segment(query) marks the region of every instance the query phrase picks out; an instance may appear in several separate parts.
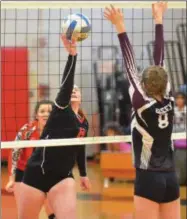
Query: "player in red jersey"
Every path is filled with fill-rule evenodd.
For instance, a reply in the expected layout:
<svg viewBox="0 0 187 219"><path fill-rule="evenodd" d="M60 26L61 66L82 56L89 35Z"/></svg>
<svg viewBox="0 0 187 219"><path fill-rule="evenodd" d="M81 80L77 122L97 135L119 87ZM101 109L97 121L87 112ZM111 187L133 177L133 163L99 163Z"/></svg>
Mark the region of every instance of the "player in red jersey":
<svg viewBox="0 0 187 219"><path fill-rule="evenodd" d="M12 157L11 164L11 169L9 179L9 181L6 186L6 190L9 192L14 192L14 194L16 201L17 206L19 205L20 187L20 185L23 179L25 169L28 161L33 152L34 148L15 148L12 150L11 159ZM22 140L36 140L40 139L40 136L46 123L52 109L53 102L47 100L43 100L43 101L38 102L35 108L35 116L34 114L35 119L29 123L25 124L18 132L15 140L17 141ZM45 209L49 219L53 219L55 218L53 213L48 204L47 204Z"/></svg>

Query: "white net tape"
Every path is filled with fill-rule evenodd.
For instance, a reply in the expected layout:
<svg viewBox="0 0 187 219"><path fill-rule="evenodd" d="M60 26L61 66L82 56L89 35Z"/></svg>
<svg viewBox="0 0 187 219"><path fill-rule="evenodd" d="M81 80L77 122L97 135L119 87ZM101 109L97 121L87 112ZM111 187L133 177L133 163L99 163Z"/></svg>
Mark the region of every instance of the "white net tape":
<svg viewBox="0 0 187 219"><path fill-rule="evenodd" d="M111 137L106 136L104 137L92 137L78 138L64 139L38 140L18 141L12 141L2 142L1 145L1 149L19 148L36 147L59 147L63 146L88 145L100 144L109 143L131 142L131 136L109 136ZM186 133L173 133L172 138L173 140L186 139Z"/></svg>
<svg viewBox="0 0 187 219"><path fill-rule="evenodd" d="M20 9L31 8L45 9L50 8L50 9L61 8L79 8L81 5L81 8L103 8L111 4L115 5L116 7L125 8L150 8L151 3L156 2L154 1L61 1L63 2L57 1L14 1L4 1L0 4L2 8L16 8ZM169 1L168 4L169 8L186 8L186 2L184 1Z"/></svg>

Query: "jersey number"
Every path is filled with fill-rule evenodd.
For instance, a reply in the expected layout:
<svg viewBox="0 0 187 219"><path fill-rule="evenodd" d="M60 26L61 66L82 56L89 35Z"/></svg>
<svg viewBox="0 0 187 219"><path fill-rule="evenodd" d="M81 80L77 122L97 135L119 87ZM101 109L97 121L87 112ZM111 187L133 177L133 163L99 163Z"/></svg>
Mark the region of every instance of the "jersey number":
<svg viewBox="0 0 187 219"><path fill-rule="evenodd" d="M85 129L81 128L80 127L79 132L77 136L78 137L85 137L86 132Z"/></svg>
<svg viewBox="0 0 187 219"><path fill-rule="evenodd" d="M166 113L164 114L160 114L158 118L158 124L159 128L163 129L167 127L169 124L168 118L168 114Z"/></svg>

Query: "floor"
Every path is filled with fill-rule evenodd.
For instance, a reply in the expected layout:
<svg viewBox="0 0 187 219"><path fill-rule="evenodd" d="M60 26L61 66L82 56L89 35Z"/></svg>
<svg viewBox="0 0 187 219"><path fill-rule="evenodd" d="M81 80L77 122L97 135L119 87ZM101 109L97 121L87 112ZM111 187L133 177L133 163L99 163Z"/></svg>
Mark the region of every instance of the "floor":
<svg viewBox="0 0 187 219"><path fill-rule="evenodd" d="M120 181L112 183L107 189L103 189L103 180L99 166L99 165L91 163L88 166L88 171L90 179L92 183L92 189L90 193L86 193L81 191L79 186L78 177L78 172L75 167L74 175L77 180L77 187L78 195L77 193L78 207L78 219L133 219L133 183L125 183ZM16 214L16 210L14 198L13 196L5 192L4 187L8 179L7 170L4 166L2 169L2 173L1 177L2 181L2 194L1 199L2 215L1 219L17 219ZM181 187L181 207L182 215L181 219L186 219L187 203L186 187ZM46 215L44 210L42 209L39 219L47 219Z"/></svg>

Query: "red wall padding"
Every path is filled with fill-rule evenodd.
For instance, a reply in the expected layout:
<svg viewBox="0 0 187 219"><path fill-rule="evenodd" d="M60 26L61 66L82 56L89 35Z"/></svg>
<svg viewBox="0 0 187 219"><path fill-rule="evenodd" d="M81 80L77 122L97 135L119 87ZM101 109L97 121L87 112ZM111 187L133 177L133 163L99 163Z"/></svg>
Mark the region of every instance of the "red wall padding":
<svg viewBox="0 0 187 219"><path fill-rule="evenodd" d="M29 116L29 92L28 69L28 49L24 47L8 47L4 48L1 48L1 73L2 71L1 78L1 141L13 141L15 138L17 132L21 126L28 122ZM1 158L4 160L8 160L9 152L10 150L3 149L1 152Z"/></svg>

